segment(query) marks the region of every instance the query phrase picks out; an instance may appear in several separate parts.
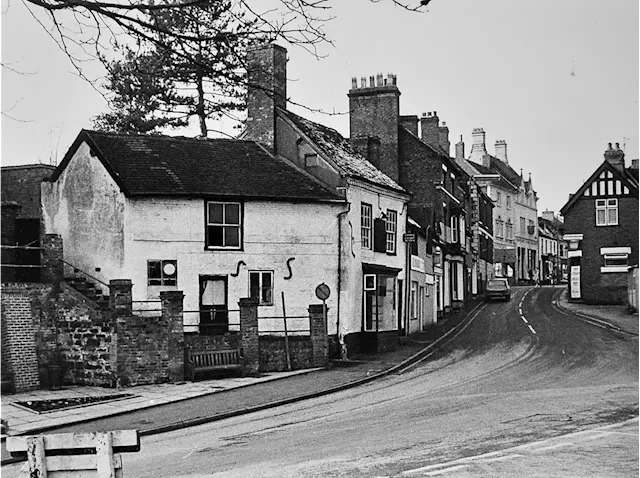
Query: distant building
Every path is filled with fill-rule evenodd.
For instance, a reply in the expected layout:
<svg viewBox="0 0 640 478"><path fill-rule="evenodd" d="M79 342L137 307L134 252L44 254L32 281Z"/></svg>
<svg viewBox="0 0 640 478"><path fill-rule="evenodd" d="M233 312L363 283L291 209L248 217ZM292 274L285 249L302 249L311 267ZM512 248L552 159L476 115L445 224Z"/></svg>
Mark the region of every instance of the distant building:
<svg viewBox="0 0 640 478"><path fill-rule="evenodd" d="M565 225L564 239L569 243L568 259L569 263L569 282L570 298L575 300L580 299L588 303L627 303L627 274L629 267L638 264L639 211L638 202L638 160L632 161L631 167L625 167L624 153L617 143L614 150L610 142L604 154L604 161L589 178L570 198L561 210Z"/></svg>
<svg viewBox="0 0 640 478"><path fill-rule="evenodd" d="M41 182L53 173L56 167L43 164L30 164L32 165L5 166L0 169L1 178L2 226L2 260L3 266L2 270L3 282L38 282L40 278L40 252L38 248L40 244L42 216L41 209ZM20 248L10 249L17 246Z"/></svg>
<svg viewBox="0 0 640 478"><path fill-rule="evenodd" d="M496 276L508 277L511 283L530 282L537 273L538 261L537 213L537 194L533 188L531 174L526 180L521 170L519 175L510 165L507 154L507 144L504 140L496 141L494 157L486 152L485 133L482 128L475 128L472 133L473 139L472 149L468 158L459 157L455 159L461 164L465 164L465 168L474 178L493 202L494 267Z"/></svg>
<svg viewBox="0 0 640 478"><path fill-rule="evenodd" d="M564 224L553 212L546 210L538 220L539 258L540 258L539 271L539 282L544 285L551 284L560 284L566 272L566 242L562 239L564 232Z"/></svg>

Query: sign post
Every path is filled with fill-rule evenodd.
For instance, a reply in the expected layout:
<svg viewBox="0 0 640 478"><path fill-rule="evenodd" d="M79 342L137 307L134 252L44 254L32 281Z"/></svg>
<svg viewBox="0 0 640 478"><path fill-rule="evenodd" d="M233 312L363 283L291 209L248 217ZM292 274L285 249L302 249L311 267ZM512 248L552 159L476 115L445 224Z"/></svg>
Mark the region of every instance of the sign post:
<svg viewBox="0 0 640 478"><path fill-rule="evenodd" d="M316 287L315 293L318 299L322 300L323 304L323 317L326 327L327 323L327 316L326 303L326 299L328 299L330 295L330 289L328 285L323 282Z"/></svg>

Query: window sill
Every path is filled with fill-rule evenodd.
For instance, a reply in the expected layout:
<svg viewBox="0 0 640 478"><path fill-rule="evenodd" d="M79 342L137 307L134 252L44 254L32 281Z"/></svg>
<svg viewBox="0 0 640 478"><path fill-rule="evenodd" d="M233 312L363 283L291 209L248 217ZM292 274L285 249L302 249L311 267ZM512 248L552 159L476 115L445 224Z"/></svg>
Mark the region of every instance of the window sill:
<svg viewBox="0 0 640 478"><path fill-rule="evenodd" d="M601 274L602 273L627 273L629 268L629 266L610 266L606 267L602 266L600 269Z"/></svg>

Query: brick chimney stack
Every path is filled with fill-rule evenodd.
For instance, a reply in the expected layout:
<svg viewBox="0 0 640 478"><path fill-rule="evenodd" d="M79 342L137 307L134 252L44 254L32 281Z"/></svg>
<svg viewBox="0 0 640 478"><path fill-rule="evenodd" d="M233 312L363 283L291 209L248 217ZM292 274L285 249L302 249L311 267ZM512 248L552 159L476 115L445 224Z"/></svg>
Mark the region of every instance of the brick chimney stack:
<svg viewBox="0 0 640 478"><path fill-rule="evenodd" d="M615 143L616 147L614 150L612 147L612 143L608 143L608 148L604 154L605 161L609 162L613 166L620 171L624 171L624 152L619 148L619 143Z"/></svg>
<svg viewBox="0 0 640 478"><path fill-rule="evenodd" d="M495 157L502 161L503 162L508 165L507 149L507 145L506 141L502 140L497 140L495 144Z"/></svg>
<svg viewBox="0 0 640 478"><path fill-rule="evenodd" d="M274 44L259 44L250 48L247 53L248 90L247 95L247 118L244 139L254 140L264 144L274 150L276 149L275 120L276 108L286 109L287 99L287 91L286 87L287 77L286 67L287 59L287 49Z"/></svg>
<svg viewBox="0 0 640 478"><path fill-rule="evenodd" d="M439 126L439 143L442 148L446 152L447 156L450 156L450 147L449 134L449 130L445 122L442 122L442 126Z"/></svg>
<svg viewBox="0 0 640 478"><path fill-rule="evenodd" d="M406 115L400 116L400 124L406 129L416 136L419 137L418 127L419 119L417 115Z"/></svg>
<svg viewBox="0 0 640 478"><path fill-rule="evenodd" d="M420 119L421 133L421 139L426 143L432 146L437 147L440 143L439 118L436 111L433 112L423 113Z"/></svg>
<svg viewBox="0 0 640 478"><path fill-rule="evenodd" d="M370 76L368 85L365 77L362 77L360 87L352 80L352 87L348 92L350 115L350 135L352 139L367 137L377 137L380 141L380 155L378 168L395 181L399 181L398 158L398 130L400 118L399 111L399 102L400 92L396 85L397 77L391 73L384 77L381 73L374 76Z"/></svg>
<svg viewBox="0 0 640 478"><path fill-rule="evenodd" d="M455 157L456 161L460 161L464 159L465 159L465 146L462 135L460 136L460 140L455 146Z"/></svg>

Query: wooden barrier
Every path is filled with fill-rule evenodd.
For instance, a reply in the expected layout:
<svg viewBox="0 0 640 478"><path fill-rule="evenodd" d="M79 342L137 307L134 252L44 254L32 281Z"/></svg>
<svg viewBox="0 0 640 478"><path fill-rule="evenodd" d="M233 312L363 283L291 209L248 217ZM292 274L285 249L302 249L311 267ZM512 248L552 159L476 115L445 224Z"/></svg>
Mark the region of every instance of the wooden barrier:
<svg viewBox="0 0 640 478"><path fill-rule="evenodd" d="M136 452L140 450L140 443L138 430L118 430L118 431L84 433L74 433L8 437L6 442L7 450L15 457L26 457L29 477L35 478L80 477L117 478L122 477L122 462L119 452Z"/></svg>

